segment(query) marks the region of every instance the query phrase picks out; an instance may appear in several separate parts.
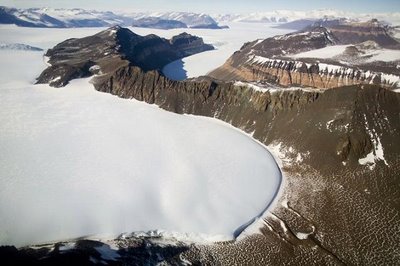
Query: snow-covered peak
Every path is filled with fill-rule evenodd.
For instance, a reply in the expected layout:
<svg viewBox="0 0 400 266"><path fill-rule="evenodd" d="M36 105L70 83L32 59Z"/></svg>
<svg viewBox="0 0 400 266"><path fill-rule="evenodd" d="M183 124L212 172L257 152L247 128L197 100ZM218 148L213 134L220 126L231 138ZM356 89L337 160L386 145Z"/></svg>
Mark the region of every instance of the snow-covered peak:
<svg viewBox="0 0 400 266"><path fill-rule="evenodd" d="M161 18L167 20L172 20L179 21L186 24L188 27L192 27L208 25L217 25L217 22L209 15L203 13L181 12L148 12L144 13L137 13L131 14L129 15L136 19L140 19L148 17L152 17Z"/></svg>
<svg viewBox="0 0 400 266"><path fill-rule="evenodd" d="M87 10L75 8L74 9L52 8L34 8L26 9L8 8L2 7L1 11L7 15L2 23L15 24L19 26L34 27L57 27L61 28L68 27L101 27L110 26L118 24L130 24L132 19L108 11L104 12L92 10Z"/></svg>
<svg viewBox="0 0 400 266"><path fill-rule="evenodd" d="M183 23L181 26L193 28L219 28L217 22L209 15L204 13L182 12L150 12L118 14L108 11L104 11L88 10L76 8L72 9L54 8L37 8L23 9L0 7L0 15L4 14L5 18L0 23L13 24L26 27L57 27L61 28L68 27L107 27L115 25L131 26L135 20L153 18L175 21Z"/></svg>
<svg viewBox="0 0 400 266"><path fill-rule="evenodd" d="M367 21L375 19L386 21L395 25L400 25L400 12L376 13L360 13L330 9L319 9L317 10L300 11L286 10L277 10L273 11L239 14L216 14L212 16L217 20L215 21L222 22L269 22L273 23L280 22L288 22L303 19L328 19L339 18L356 19L360 21Z"/></svg>
<svg viewBox="0 0 400 266"><path fill-rule="evenodd" d="M0 43L0 50L16 50L33 51L43 51L43 49L36 47L31 46L29 45L17 43L12 43L8 44L4 43Z"/></svg>
<svg viewBox="0 0 400 266"><path fill-rule="evenodd" d="M321 38L326 38L328 42L333 43L335 43L334 36L332 36L331 32L325 28L321 27L317 27L310 31L306 31L302 32L292 33L284 35L276 36L273 38L276 40L283 40L285 41L290 40L301 37L307 40Z"/></svg>

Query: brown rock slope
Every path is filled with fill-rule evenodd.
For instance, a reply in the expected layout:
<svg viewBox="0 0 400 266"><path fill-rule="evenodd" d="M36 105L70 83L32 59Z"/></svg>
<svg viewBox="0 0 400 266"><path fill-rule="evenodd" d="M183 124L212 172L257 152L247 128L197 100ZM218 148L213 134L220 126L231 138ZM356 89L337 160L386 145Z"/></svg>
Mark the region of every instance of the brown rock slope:
<svg viewBox="0 0 400 266"><path fill-rule="evenodd" d="M350 44L361 43L367 41L374 41L383 47L390 48L399 48L399 43L389 34L390 28L377 20L374 19L369 21L365 22L338 23L329 27L331 31L337 38L341 43L346 44Z"/></svg>
<svg viewBox="0 0 400 266"><path fill-rule="evenodd" d="M375 61L371 63L369 53L380 53L384 47L396 50L400 49L400 44L388 32L387 28L376 21L364 23L350 23L335 25L329 28L319 27L308 28L303 31L246 43L243 47L229 58L224 65L211 72L209 76L220 80L229 81L239 80L257 82L270 82L285 86L300 86L320 88L330 88L360 84L375 84L390 88L396 88L400 86L399 60L390 62ZM337 45L346 45L352 44L342 55L329 58L296 58L295 54Z"/></svg>

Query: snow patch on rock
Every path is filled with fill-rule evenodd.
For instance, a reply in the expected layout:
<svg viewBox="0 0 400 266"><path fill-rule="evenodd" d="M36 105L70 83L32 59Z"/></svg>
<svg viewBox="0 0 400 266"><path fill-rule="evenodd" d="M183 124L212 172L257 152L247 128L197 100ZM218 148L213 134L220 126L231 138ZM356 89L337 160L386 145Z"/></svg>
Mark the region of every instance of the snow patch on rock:
<svg viewBox="0 0 400 266"><path fill-rule="evenodd" d="M378 161L383 161L386 166L388 166L388 164L384 156L384 152L382 144L380 138L374 129L369 129L368 124L368 122L365 113L364 116L364 121L366 129L366 130L370 136L371 140L373 144L373 150L363 158L360 158L358 162L359 162L360 165L366 165L371 171L375 168L377 160Z"/></svg>

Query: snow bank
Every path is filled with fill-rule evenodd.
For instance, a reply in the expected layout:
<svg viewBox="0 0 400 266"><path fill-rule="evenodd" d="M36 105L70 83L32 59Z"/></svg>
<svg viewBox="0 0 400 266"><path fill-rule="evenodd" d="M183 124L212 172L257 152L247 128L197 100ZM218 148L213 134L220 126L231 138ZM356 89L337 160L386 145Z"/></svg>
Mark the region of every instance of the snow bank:
<svg viewBox="0 0 400 266"><path fill-rule="evenodd" d="M354 45L337 45L333 46L329 46L322 48L296 54L289 56L294 59L305 58L311 58L328 59L337 56L341 55L345 52L346 48L353 46ZM373 62L377 61L390 62L400 60L400 50L388 49L375 49L371 50L364 50L359 59L360 62Z"/></svg>
<svg viewBox="0 0 400 266"><path fill-rule="evenodd" d="M296 58L318 58L325 59L340 55L341 54L345 51L348 46L349 45L338 45L334 46L329 46L319 49L317 49L292 55L289 57Z"/></svg>
<svg viewBox="0 0 400 266"><path fill-rule="evenodd" d="M366 165L371 171L375 168L377 160L378 161L383 161L385 165L389 166L384 156L384 152L379 135L377 133L373 128L372 131L369 127L367 118L365 114L364 115L364 122L366 130L369 135L373 145L373 150L363 158L360 158L358 162L359 162L360 165Z"/></svg>
<svg viewBox="0 0 400 266"><path fill-rule="evenodd" d="M365 55L368 56L372 56L366 61L369 62L380 61L387 62L391 62L400 60L400 50L386 49L381 49L377 50L371 51Z"/></svg>

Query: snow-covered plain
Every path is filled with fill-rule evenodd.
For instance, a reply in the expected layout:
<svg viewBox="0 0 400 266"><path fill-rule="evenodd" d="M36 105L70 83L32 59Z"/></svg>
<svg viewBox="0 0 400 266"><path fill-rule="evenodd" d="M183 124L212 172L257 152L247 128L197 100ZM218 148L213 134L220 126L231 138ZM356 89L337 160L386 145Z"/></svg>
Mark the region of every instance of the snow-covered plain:
<svg viewBox="0 0 400 266"><path fill-rule="evenodd" d="M0 51L0 244L21 245L73 238L85 235L114 235L126 232L160 229L210 240L231 239L237 229L261 214L274 198L280 186L281 175L274 159L265 148L244 134L219 121L175 114L164 111L155 106L132 100L127 100L95 91L86 79L74 80L66 88L52 88L46 85L32 85L35 79L46 66L41 52L19 51ZM16 42L41 47L46 49L65 39L93 34L100 29L37 29L0 26L0 42ZM165 38L176 33L163 30ZM210 34L217 42L217 37L211 29ZM142 28L138 33L145 33Z"/></svg>

